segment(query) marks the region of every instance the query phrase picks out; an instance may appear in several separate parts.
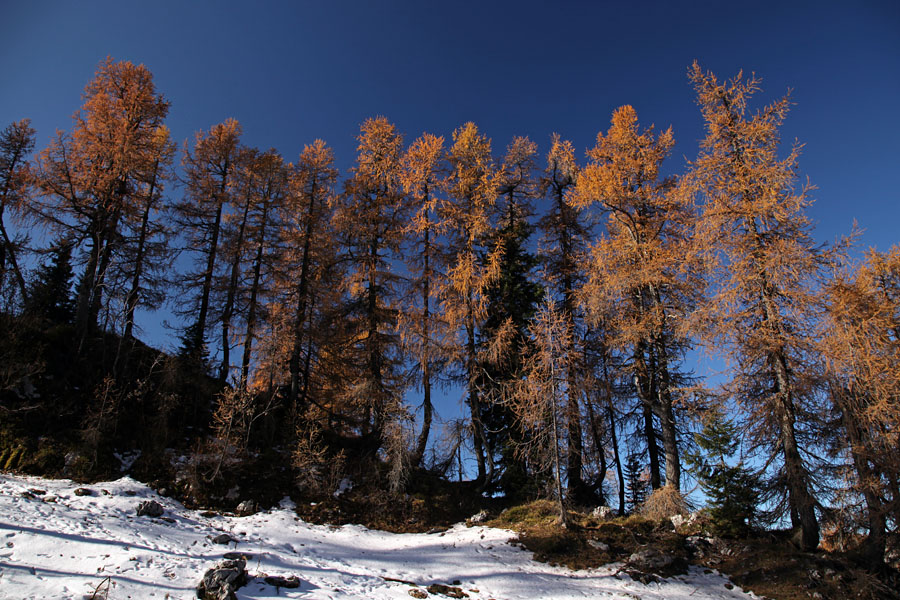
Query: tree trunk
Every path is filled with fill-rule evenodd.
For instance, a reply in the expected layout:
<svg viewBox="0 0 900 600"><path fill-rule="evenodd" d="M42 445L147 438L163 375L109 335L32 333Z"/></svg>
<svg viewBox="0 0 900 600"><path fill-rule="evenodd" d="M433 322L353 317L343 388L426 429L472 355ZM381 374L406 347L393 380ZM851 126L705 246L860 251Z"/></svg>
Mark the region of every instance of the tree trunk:
<svg viewBox="0 0 900 600"><path fill-rule="evenodd" d="M618 485L618 516L624 516L626 511L626 491L624 474L617 439L615 414L611 398L612 397L608 397L606 410L610 428L611 438Z"/></svg>
<svg viewBox="0 0 900 600"><path fill-rule="evenodd" d="M125 327L123 337L127 340L131 340L133 336L134 315L139 299L140 284L143 272L145 249L150 214L153 205L159 164L158 159L154 166L153 176L150 183L147 199L142 216L133 276L130 289L126 299L126 312Z"/></svg>
<svg viewBox="0 0 900 600"><path fill-rule="evenodd" d="M601 503L607 503L606 497L603 491L603 482L605 481L608 468L605 452L605 447L602 432L602 425L595 412L591 401L587 398L585 403L588 413L591 434L600 464L597 479L591 491L591 495L599 496Z"/></svg>
<svg viewBox="0 0 900 600"><path fill-rule="evenodd" d="M425 246L423 250L424 266L422 332L423 356L420 362L423 372L423 424L411 462L413 466L417 467L422 463L427 445L433 416L433 406L431 400L430 340L429 322L430 316L430 256L431 252L430 237L430 229L426 227L424 234ZM425 202L428 203L428 196L426 191Z"/></svg>
<svg viewBox="0 0 900 600"><path fill-rule="evenodd" d="M660 421L665 460L666 474L665 485L670 486L680 491L680 477L681 473L676 424L671 393L671 384L667 352L664 341L660 339L655 345L658 354L657 359L657 368L659 373L657 391L656 413Z"/></svg>
<svg viewBox="0 0 900 600"><path fill-rule="evenodd" d="M864 549L867 561L879 565L884 563L887 535L884 503L871 487L871 482L880 480L880 476L870 465L864 450L868 445L867 434L856 417L856 413L847 395L851 393L835 384L832 394L848 436L850 451L866 504L869 530Z"/></svg>
<svg viewBox="0 0 900 600"><path fill-rule="evenodd" d="M230 274L225 303L222 315L222 360L219 371L218 378L222 385L226 382L231 369L230 358L231 343L230 336L230 329L240 274L244 240L250 209L252 202L251 193L248 189L241 221L238 230L237 237L234 242L233 254L230 266Z"/></svg>
<svg viewBox="0 0 900 600"><path fill-rule="evenodd" d="M367 315L368 325L367 340L369 381L372 386L370 401L373 414L371 436L380 441L386 422L387 399L383 381L383 359L378 338L379 334L378 329L377 265L379 249L379 243L377 239L373 239L369 246L369 254L367 300Z"/></svg>
<svg viewBox="0 0 900 600"><path fill-rule="evenodd" d="M477 469L477 480L480 488L489 485L485 452L485 439L483 425L481 419L481 410L477 388L477 350L475 340L474 309L472 305L471 292L467 301L466 331L467 335L467 357L468 393L467 402L471 413L473 432L473 443Z"/></svg>
<svg viewBox="0 0 900 600"><path fill-rule="evenodd" d="M307 290L309 273L311 242L313 231L315 203L317 191L316 174L312 175L312 183L307 211L307 219L305 228L301 261L301 269L296 289L297 297L297 303L294 324L294 331L292 347L289 363L290 382L289 403L292 406L296 405L300 392L300 358L302 353L303 337L307 302Z"/></svg>
<svg viewBox="0 0 900 600"><path fill-rule="evenodd" d="M774 406L778 432L778 443L784 453L785 469L789 505L801 528L801 545L804 550L811 551L818 547L820 531L815 512L815 501L809 489L809 474L803 462L796 439L795 428L795 411L786 356L782 347L769 352L768 360L769 366L773 371L775 383ZM773 292L763 272L760 295L765 323L776 336L780 334L779 317L772 298Z"/></svg>
<svg viewBox="0 0 900 600"><path fill-rule="evenodd" d="M201 292L200 304L192 342L193 350L197 353L197 357L202 356L205 339L205 329L209 307L209 303L216 260L223 208L223 204L219 201L212 226L211 237L207 253L207 262L203 277Z"/></svg>
<svg viewBox="0 0 900 600"><path fill-rule="evenodd" d="M264 201L260 224L259 239L254 266L253 277L248 305L247 324L241 368L240 388L246 389L249 375L249 369L256 323L257 319L257 308L261 277L262 265L269 205L268 201Z"/></svg>

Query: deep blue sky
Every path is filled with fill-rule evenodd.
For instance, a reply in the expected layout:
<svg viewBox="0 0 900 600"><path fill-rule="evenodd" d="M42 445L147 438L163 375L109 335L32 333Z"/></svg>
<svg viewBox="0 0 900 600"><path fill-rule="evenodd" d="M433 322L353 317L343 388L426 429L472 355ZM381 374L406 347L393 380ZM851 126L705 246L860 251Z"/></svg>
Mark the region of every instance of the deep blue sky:
<svg viewBox="0 0 900 600"><path fill-rule="evenodd" d="M668 167L677 172L696 154L703 127L685 71L694 59L726 79L741 69L763 77L762 103L793 89L794 108L783 130L784 140L805 142L800 171L818 187L812 216L819 224L816 236L824 242L849 231L854 218L866 230L861 244L885 249L898 241L900 153L900 3L895 0L844 2L527 2L410 1L308 2L59 2L0 0L0 126L27 116L38 131L38 149L45 147L55 128L71 129L71 114L80 107L83 88L105 55L146 64L153 73L158 89L173 102L168 124L178 142L230 116L242 121L247 144L277 148L291 161L307 143L319 136L335 148L340 166L352 163L359 124L369 116L386 115L412 140L424 130L447 136L464 121L475 121L501 154L512 135L530 135L545 153L554 130L573 141L581 158L618 105L634 104L642 123L673 127L678 144Z"/></svg>

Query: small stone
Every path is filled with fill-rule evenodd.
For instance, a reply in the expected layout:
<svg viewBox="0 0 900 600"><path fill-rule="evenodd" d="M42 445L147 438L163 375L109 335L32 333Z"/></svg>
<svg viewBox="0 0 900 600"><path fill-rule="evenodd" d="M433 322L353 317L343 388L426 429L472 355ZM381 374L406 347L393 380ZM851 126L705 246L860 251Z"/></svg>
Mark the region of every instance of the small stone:
<svg viewBox="0 0 900 600"><path fill-rule="evenodd" d="M36 488L32 488L28 490L31 494L36 495L42 495L46 494L46 491L41 489Z"/></svg>
<svg viewBox="0 0 900 600"><path fill-rule="evenodd" d="M268 584L276 587L289 588L287 589L299 588L301 583L297 576L284 577L280 576L268 576L263 579Z"/></svg>
<svg viewBox="0 0 900 600"><path fill-rule="evenodd" d="M207 518L211 518L219 516L218 512L207 510L206 511L199 512L200 516Z"/></svg>
<svg viewBox="0 0 900 600"><path fill-rule="evenodd" d="M138 516L161 517L164 512L164 508L157 501L152 500L142 502L137 506L136 511Z"/></svg>
<svg viewBox="0 0 900 600"><path fill-rule="evenodd" d="M725 588L729 590L732 590L734 587L734 585L728 582L727 581L724 585Z"/></svg>
<svg viewBox="0 0 900 600"><path fill-rule="evenodd" d="M251 553L241 552L228 552L223 555L223 559L230 560L237 560L246 562L247 561L252 560L253 556Z"/></svg>
<svg viewBox="0 0 900 600"><path fill-rule="evenodd" d="M408 594L412 597L418 599L423 599L428 598L429 594L421 589L416 588L408 590Z"/></svg>
<svg viewBox="0 0 900 600"><path fill-rule="evenodd" d="M601 552L608 552L610 548L609 549L609 545L600 541L591 539L587 542L589 546Z"/></svg>
<svg viewBox="0 0 900 600"><path fill-rule="evenodd" d="M443 595L452 598L460 599L469 597L461 588L439 584L432 584L426 588L429 593Z"/></svg>
<svg viewBox="0 0 900 600"><path fill-rule="evenodd" d="M93 496L94 492L90 489L82 487L80 487L75 489L73 493L77 496Z"/></svg>
<svg viewBox="0 0 900 600"><path fill-rule="evenodd" d="M228 534L224 533L212 538L212 542L216 544L225 545L229 544L237 541Z"/></svg>

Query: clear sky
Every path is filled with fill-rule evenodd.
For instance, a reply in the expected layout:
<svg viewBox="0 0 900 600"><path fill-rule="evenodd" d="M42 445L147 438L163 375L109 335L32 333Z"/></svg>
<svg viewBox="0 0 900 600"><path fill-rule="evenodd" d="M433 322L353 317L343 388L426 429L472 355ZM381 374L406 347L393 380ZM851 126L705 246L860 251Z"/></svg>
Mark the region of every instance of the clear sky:
<svg viewBox="0 0 900 600"><path fill-rule="evenodd" d="M147 65L159 89L172 103L168 124L178 142L231 116L243 123L246 143L263 148L274 147L292 161L306 143L320 137L334 148L342 169L352 164L359 124L368 116L385 115L411 140L424 131L448 136L460 124L471 119L493 140L495 153L500 155L513 135L529 135L545 154L552 131L572 140L581 159L600 129L605 131L614 108L632 103L644 125L673 126L678 145L667 169L677 173L696 153L703 126L685 71L694 59L724 79L741 69L763 77L762 103L793 89L794 107L783 129L784 140L805 142L800 171L817 187L812 216L819 224L816 235L823 242L849 231L854 218L866 230L860 243L884 250L898 241L900 217L900 4L897 0L841 2L675 2L392 1L387 0L291 2L181 1L177 2L0 0L0 126L27 116L38 131L38 149L45 147L55 128L71 129L71 114L80 107L82 89L106 55Z"/></svg>

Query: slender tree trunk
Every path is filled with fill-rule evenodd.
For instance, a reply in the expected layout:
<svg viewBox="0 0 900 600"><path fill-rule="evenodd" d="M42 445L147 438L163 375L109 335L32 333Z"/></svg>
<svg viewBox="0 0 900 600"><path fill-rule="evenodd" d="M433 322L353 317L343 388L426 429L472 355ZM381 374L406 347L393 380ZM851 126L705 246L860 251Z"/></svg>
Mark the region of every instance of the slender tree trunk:
<svg viewBox="0 0 900 600"><path fill-rule="evenodd" d="M248 304L247 324L241 367L240 388L246 390L248 381L250 364L257 317L257 308L262 268L263 253L265 245L266 226L268 215L268 202L264 201L263 209L260 226L259 239L254 265L253 278L250 290L250 296Z"/></svg>
<svg viewBox="0 0 900 600"><path fill-rule="evenodd" d="M424 234L425 245L423 250L424 266L422 332L423 355L420 361L423 373L423 422L422 429L418 437L416 447L411 462L413 466L418 466L422 463L427 445L433 416L433 407L431 399L430 341L429 321L430 317L430 256L431 252L430 235L430 228L426 228ZM428 203L428 196L426 191L425 202Z"/></svg>
<svg viewBox="0 0 900 600"><path fill-rule="evenodd" d="M661 488L661 483L659 457L659 451L656 436L656 431L653 422L653 414L651 408L646 404L642 404L643 420L643 430L647 443L650 468L650 481L651 489L654 490Z"/></svg>
<svg viewBox="0 0 900 600"><path fill-rule="evenodd" d="M78 353L80 354L83 344L91 329L90 316L93 296L97 283L97 272L100 261L102 240L97 227L91 231L90 240L90 249L88 253L88 259L83 273L79 281L75 320L76 328L79 338Z"/></svg>
<svg viewBox="0 0 900 600"><path fill-rule="evenodd" d="M222 384L226 382L231 369L230 357L231 343L231 333L230 329L234 308L240 274L244 242L249 213L252 202L251 193L248 188L248 193L246 198L241 222L238 229L238 233L232 249L233 253L230 268L229 284L226 293L226 298L222 316L222 336L221 340L222 350L222 360L219 371L218 379Z"/></svg>
<svg viewBox="0 0 900 600"><path fill-rule="evenodd" d="M643 430L647 445L650 468L650 479L651 489L655 490L661 487L659 455L656 432L653 421L653 398L656 392L657 384L654 378L654 370L652 365L648 367L644 357L644 343L638 343L634 353L634 381L635 389L642 406Z"/></svg>
<svg viewBox="0 0 900 600"><path fill-rule="evenodd" d="M605 451L605 446L602 431L602 423L595 413L592 402L586 398L585 403L588 413L591 434L600 464L596 483L593 492L599 496L601 503L607 503L606 496L603 490L603 483L605 480L608 467Z"/></svg>
<svg viewBox="0 0 900 600"><path fill-rule="evenodd" d="M207 262L203 277L199 310L194 332L193 347L198 356L202 356L202 351L205 340L205 330L208 314L212 284L218 250L218 246L225 195L228 183L228 176L231 164L227 157L223 166L219 192L213 199L217 204L211 231L209 246L207 254Z"/></svg>
<svg viewBox="0 0 900 600"><path fill-rule="evenodd" d="M205 329L208 316L209 303L216 260L223 208L222 203L218 203L212 226L211 236L207 253L206 267L204 272L199 309L192 344L197 356L201 356L205 340Z"/></svg>
<svg viewBox="0 0 900 600"><path fill-rule="evenodd" d="M372 386L370 402L373 415L371 436L380 441L386 422L387 399L383 381L383 368L381 350L379 342L378 321L377 274L378 255L380 243L377 239L373 239L369 246L369 254L367 300L367 313L368 327L367 336L369 380Z"/></svg>
<svg viewBox="0 0 900 600"><path fill-rule="evenodd" d="M886 525L885 510L881 500L872 488L870 482L880 480L879 475L871 468L863 450L867 447L866 433L856 418L854 410L845 394L850 393L838 388L832 395L835 399L850 443L850 450L866 504L869 529L865 544L865 551L866 557L871 563L879 565L884 563L886 544Z"/></svg>
<svg viewBox="0 0 900 600"><path fill-rule="evenodd" d="M606 416L609 421L609 434L613 449L613 460L616 464L616 478L619 483L619 517L625 517L625 474L622 470L622 457L619 453L619 441L616 432L616 412L612 404L612 396L606 398Z"/></svg>
<svg viewBox="0 0 900 600"><path fill-rule="evenodd" d="M661 424L661 434L665 456L666 477L664 485L671 486L680 491L680 479L681 473L676 424L671 393L671 383L666 346L663 340L658 340L655 345L657 353L657 368L659 372L657 393L656 412Z"/></svg>
<svg viewBox="0 0 900 600"><path fill-rule="evenodd" d="M139 299L140 285L144 267L146 239L149 226L149 219L153 204L156 191L156 181L159 165L158 159L154 166L153 176L151 180L146 204L143 211L138 241L137 252L135 259L135 266L130 289L126 299L126 312L125 327L123 337L127 340L131 340L133 336L134 315Z"/></svg>
<svg viewBox="0 0 900 600"><path fill-rule="evenodd" d="M301 269L296 289L297 297L297 304L294 322L294 331L292 347L289 363L290 382L289 405L296 405L300 390L300 359L302 352L303 338L307 301L307 285L310 262L311 239L313 234L314 214L317 190L316 179L316 174L313 174L309 202L307 209L307 219L305 228L301 262Z"/></svg>
<svg viewBox="0 0 900 600"><path fill-rule="evenodd" d="M471 290L467 299L467 313L466 317L468 394L467 402L471 413L473 432L473 443L477 469L477 480L482 488L489 484L487 471L485 451L485 439L483 426L481 418L481 410L477 387L477 351L475 339L474 309L472 305Z"/></svg>
<svg viewBox="0 0 900 600"><path fill-rule="evenodd" d="M568 526L568 515L566 509L562 481L562 466L561 447L559 439L558 406L559 405L558 388L556 383L555 362L555 357L550 356L551 399L551 431L554 480L558 504L558 508L561 525L564 528ZM552 338L547 347L553 348ZM550 334L552 337L552 330Z"/></svg>
<svg viewBox="0 0 900 600"><path fill-rule="evenodd" d="M773 371L775 383L774 406L778 429L778 442L784 454L786 480L788 488L788 500L792 513L799 522L801 529L801 544L804 550L812 551L818 546L820 532L815 513L815 501L809 489L809 474L804 464L796 438L795 427L796 418L788 365L783 349L779 348L769 353L768 360L769 366ZM780 320L772 296L774 292L770 287L764 272L762 276L760 296L765 322L775 335L780 335Z"/></svg>
<svg viewBox="0 0 900 600"><path fill-rule="evenodd" d="M308 335L306 353L304 358L303 385L300 395L298 399L301 405L305 405L309 394L311 368L313 351L313 344L312 335Z"/></svg>

